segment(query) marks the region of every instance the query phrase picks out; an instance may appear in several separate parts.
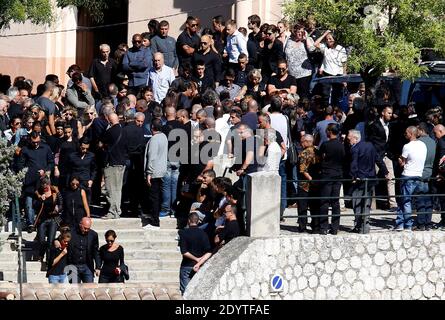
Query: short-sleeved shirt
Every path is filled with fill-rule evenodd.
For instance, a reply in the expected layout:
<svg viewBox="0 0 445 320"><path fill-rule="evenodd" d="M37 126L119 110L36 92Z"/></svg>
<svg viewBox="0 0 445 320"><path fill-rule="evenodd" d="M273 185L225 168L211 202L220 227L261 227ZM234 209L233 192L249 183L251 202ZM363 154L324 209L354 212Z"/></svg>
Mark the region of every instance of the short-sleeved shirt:
<svg viewBox="0 0 445 320"><path fill-rule="evenodd" d="M46 115L53 115L55 112L56 107L54 102L52 101L48 98L41 96L40 97L36 99L36 103L41 106Z"/></svg>
<svg viewBox="0 0 445 320"><path fill-rule="evenodd" d="M179 64L182 65L186 62L191 62L192 60L193 55L189 55L184 51L182 47L185 45L187 45L195 49L196 52L199 48L200 38L197 34L194 34L190 36L187 32L187 30L185 30L178 36L176 44L177 52L177 53L179 60Z"/></svg>
<svg viewBox="0 0 445 320"><path fill-rule="evenodd" d="M288 74L286 78L287 79L281 80L279 76L274 76L270 78L269 84L273 85L277 88L275 89L290 89L292 85L293 86L297 86L297 83L295 78L289 74Z"/></svg>
<svg viewBox="0 0 445 320"><path fill-rule="evenodd" d="M402 157L406 159L406 163L402 174L403 176L414 177L422 177L425 162L427 155L427 149L426 144L419 140L415 140L408 143L404 145L402 153Z"/></svg>
<svg viewBox="0 0 445 320"><path fill-rule="evenodd" d="M101 59L94 59L90 67L88 74L89 77L94 79L100 93L105 96L107 95L108 87L109 84L112 83L117 72L117 65L116 61L110 58L106 63L102 63Z"/></svg>
<svg viewBox="0 0 445 320"><path fill-rule="evenodd" d="M201 257L205 254L212 251L211 250L209 239L207 235L204 230L200 229L196 226L192 226L190 227L179 231L179 243L181 254L189 253L197 257ZM187 258L183 257L181 264L182 267L191 266L195 266L196 262Z"/></svg>
<svg viewBox="0 0 445 320"><path fill-rule="evenodd" d="M345 48L339 45L332 49L327 47L323 44L321 44L320 49L323 54L323 60L321 68L325 73L332 75L339 75L343 74L343 65L347 60L347 54Z"/></svg>

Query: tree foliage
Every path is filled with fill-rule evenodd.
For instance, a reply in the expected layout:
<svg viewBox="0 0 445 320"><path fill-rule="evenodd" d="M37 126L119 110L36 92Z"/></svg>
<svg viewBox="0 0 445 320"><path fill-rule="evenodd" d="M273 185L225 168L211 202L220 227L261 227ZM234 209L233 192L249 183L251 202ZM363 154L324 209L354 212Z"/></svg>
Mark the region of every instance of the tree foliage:
<svg viewBox="0 0 445 320"><path fill-rule="evenodd" d="M8 146L6 139L0 137L0 226L5 222L5 214L9 211L10 202L14 200L16 196L20 196L22 188L23 181L26 171L24 170L18 173L11 170L11 164L14 154L16 147L14 146Z"/></svg>
<svg viewBox="0 0 445 320"><path fill-rule="evenodd" d="M26 21L30 21L35 24L41 25L50 24L54 18L54 6L52 0L0 0L0 29L8 28L11 23L23 23ZM71 5L80 8L85 8L95 22L103 22L104 11L111 4L115 5L117 1L115 0L56 0L57 6L63 8Z"/></svg>
<svg viewBox="0 0 445 320"><path fill-rule="evenodd" d="M348 64L350 71L359 72L363 75L378 75L388 69L396 71L402 78L409 79L420 75L425 69L418 64L421 57L421 48L430 48L441 54L445 54L445 1L428 0L306 0L290 0L284 3L284 11L289 20L293 22L306 19L309 15L313 16L322 29L328 29L333 31L338 43L350 49Z"/></svg>

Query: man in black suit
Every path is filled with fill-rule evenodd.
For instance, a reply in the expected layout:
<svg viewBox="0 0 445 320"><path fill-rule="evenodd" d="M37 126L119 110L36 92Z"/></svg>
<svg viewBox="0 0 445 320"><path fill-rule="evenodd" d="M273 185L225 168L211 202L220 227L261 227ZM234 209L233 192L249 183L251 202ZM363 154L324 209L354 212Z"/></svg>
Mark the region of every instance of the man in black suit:
<svg viewBox="0 0 445 320"><path fill-rule="evenodd" d="M383 175L387 180L388 196L389 196L388 200L389 210L393 212L397 211L397 203L395 197L395 177L391 151L389 149L389 141L391 137L392 130L391 129L390 123L393 113L393 108L390 106L385 106L381 112L381 117L376 120L368 126L366 134L367 140L374 145L379 161L377 161L378 173Z"/></svg>
<svg viewBox="0 0 445 320"><path fill-rule="evenodd" d="M436 176L438 179L434 185L432 193L436 193L441 194L445 193L445 172L440 169L440 161L445 155L445 127L441 124L439 124L434 127L433 131L437 141L435 159L433 169L433 176ZM441 220L438 226L443 230L445 230L445 197L439 197L440 206L441 214Z"/></svg>
<svg viewBox="0 0 445 320"><path fill-rule="evenodd" d="M92 223L91 218L84 217L76 228L72 233L72 238L68 247L68 261L72 268L74 274L71 274L72 283L80 283L81 280L84 283L94 283L94 273L99 277L100 269L99 247L98 234L90 228Z"/></svg>

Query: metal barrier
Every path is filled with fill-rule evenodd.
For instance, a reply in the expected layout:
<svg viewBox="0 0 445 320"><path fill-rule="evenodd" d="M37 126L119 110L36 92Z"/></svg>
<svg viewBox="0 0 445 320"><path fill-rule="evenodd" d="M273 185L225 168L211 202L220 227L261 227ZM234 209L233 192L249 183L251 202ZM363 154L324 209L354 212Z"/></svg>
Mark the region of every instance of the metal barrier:
<svg viewBox="0 0 445 320"><path fill-rule="evenodd" d="M380 195L350 196L323 196L289 197L281 198L281 200L341 200L369 199L406 198L410 198L410 201L417 198L423 198L427 197L432 198L445 196L443 193L431 193L414 193L410 195L397 194L384 196ZM303 180L286 180L286 182L299 183L315 183L322 185L323 183L336 182L342 183L347 182L351 183L351 187L357 182L364 183L364 193L368 194L370 182L376 182L393 180L394 181L402 181L414 180L424 182L437 181L437 178L432 177L427 179L419 178L415 178L411 179L407 178L396 178L392 179L380 178L350 179L325 179ZM398 215L398 212L380 211L375 212L347 214L318 214L298 215L298 218L314 218L337 217L364 217L368 218L372 216L385 216ZM439 214L445 213L445 211L439 210L423 211L421 212L417 211L411 213L411 217L422 215ZM286 218L295 217L295 216L284 215L283 217ZM376 184L371 186L372 190ZM434 201L433 204L434 209Z"/></svg>

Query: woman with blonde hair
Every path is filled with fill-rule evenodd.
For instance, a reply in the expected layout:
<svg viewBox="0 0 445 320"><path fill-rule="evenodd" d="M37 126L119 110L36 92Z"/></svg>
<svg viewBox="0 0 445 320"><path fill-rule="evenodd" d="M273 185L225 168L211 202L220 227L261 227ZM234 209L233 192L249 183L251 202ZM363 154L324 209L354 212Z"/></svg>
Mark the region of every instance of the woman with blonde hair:
<svg viewBox="0 0 445 320"><path fill-rule="evenodd" d="M239 102L243 98L248 95L255 99L260 105L265 95L266 97L266 86L264 82L262 82L262 77L261 73L258 69L254 69L249 72L248 77L247 83L242 88L240 92L236 98Z"/></svg>
<svg viewBox="0 0 445 320"><path fill-rule="evenodd" d="M82 138L84 131L83 127L81 123L77 118L78 114L77 109L71 106L68 106L63 109L62 114L64 120L65 120L66 124L70 126L72 129L72 135L77 139L78 139Z"/></svg>
<svg viewBox="0 0 445 320"><path fill-rule="evenodd" d="M98 116L95 106L88 106L84 111L82 121L83 135L84 137L88 137L91 142L92 136L92 126L93 122Z"/></svg>

